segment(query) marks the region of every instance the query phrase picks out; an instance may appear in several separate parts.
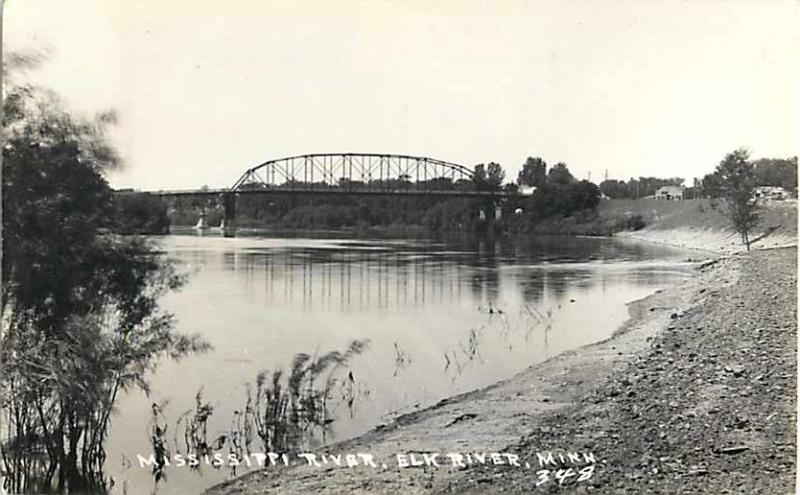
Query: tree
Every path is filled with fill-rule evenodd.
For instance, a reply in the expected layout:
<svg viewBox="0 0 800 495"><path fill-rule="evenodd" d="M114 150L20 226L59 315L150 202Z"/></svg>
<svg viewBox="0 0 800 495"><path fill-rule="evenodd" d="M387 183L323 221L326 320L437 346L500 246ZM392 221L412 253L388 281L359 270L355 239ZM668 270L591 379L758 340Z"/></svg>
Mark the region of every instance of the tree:
<svg viewBox="0 0 800 495"><path fill-rule="evenodd" d="M126 235L137 234L159 235L169 233L169 220L164 202L158 198L145 193L128 193L118 195L115 199L116 206L115 219L113 227L115 232Z"/></svg>
<svg viewBox="0 0 800 495"><path fill-rule="evenodd" d="M530 218L535 221L552 216L570 216L577 212L588 210L596 210L600 200L600 190L596 185L586 181L577 181L572 175L565 163L558 163L549 170L546 181L542 186L537 188L529 201L528 210L534 212Z"/></svg>
<svg viewBox="0 0 800 495"><path fill-rule="evenodd" d="M565 163L558 163L551 168L548 173L547 180L549 183L560 184L569 184L575 182L575 178L573 176L569 171Z"/></svg>
<svg viewBox="0 0 800 495"><path fill-rule="evenodd" d="M739 234L748 251L750 250L750 235L759 222L759 216L757 210L758 205L754 195L756 184L756 178L753 164L749 162L749 152L743 147L729 154L720 162L708 183L713 184L721 196L725 199L730 219L734 227Z"/></svg>
<svg viewBox="0 0 800 495"><path fill-rule="evenodd" d="M629 186L625 181L621 181L610 179L600 182L599 189L600 191L609 198L614 199L629 199L633 197L633 195Z"/></svg>
<svg viewBox="0 0 800 495"><path fill-rule="evenodd" d="M111 235L116 199L101 173L120 164L116 153L105 138L104 129L115 120L110 112L91 120L78 118L66 113L53 93L29 86L10 86L4 98L3 223L2 292L3 330L0 341L3 432L0 448L11 491L101 491L105 458L103 445L119 391L136 386L147 390L146 373L155 367L160 356L179 357L208 347L199 339L174 332L172 316L158 306L160 295L181 286L183 279L146 239Z"/></svg>
<svg viewBox="0 0 800 495"><path fill-rule="evenodd" d="M539 187L543 186L545 183L547 175L546 171L547 165L543 159L538 157L536 158L528 157L518 175L517 182L521 185Z"/></svg>
<svg viewBox="0 0 800 495"><path fill-rule="evenodd" d="M722 187L720 176L716 173L712 173L704 176L700 183L699 191L701 196L709 198L719 198L723 196Z"/></svg>
<svg viewBox="0 0 800 495"><path fill-rule="evenodd" d="M505 177L505 173L500 164L493 162L489 162L487 169L487 184L491 190L498 190L503 183Z"/></svg>
<svg viewBox="0 0 800 495"><path fill-rule="evenodd" d="M569 188L570 206L571 211L590 210L596 209L600 200L600 192L598 187L594 184L585 180L583 180L573 185Z"/></svg>
<svg viewBox="0 0 800 495"><path fill-rule="evenodd" d="M757 180L757 186L771 186L782 187L789 191L793 192L797 185L798 158L794 157L789 159L774 159L762 158L754 162L755 169L755 173Z"/></svg>
<svg viewBox="0 0 800 495"><path fill-rule="evenodd" d="M487 184L487 175L486 168L484 164L479 164L474 166L473 173L473 180L476 190L484 190L488 187Z"/></svg>
<svg viewBox="0 0 800 495"><path fill-rule="evenodd" d="M474 182L476 190L498 190L502 184L505 177L505 173L500 165L491 161L486 167L484 164L479 164L474 167L473 184Z"/></svg>

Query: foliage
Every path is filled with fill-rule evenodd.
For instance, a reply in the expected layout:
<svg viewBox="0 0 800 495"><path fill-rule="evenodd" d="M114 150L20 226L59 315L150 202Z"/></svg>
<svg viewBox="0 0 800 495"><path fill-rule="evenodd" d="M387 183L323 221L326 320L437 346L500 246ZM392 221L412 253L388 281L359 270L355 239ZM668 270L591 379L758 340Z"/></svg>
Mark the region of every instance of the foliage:
<svg viewBox="0 0 800 495"><path fill-rule="evenodd" d="M344 206L316 205L305 205L292 210L281 220L284 225L296 228L303 228L322 227L332 229L356 225L356 212L351 208Z"/></svg>
<svg viewBox="0 0 800 495"><path fill-rule="evenodd" d="M307 449L322 440L335 422L337 405L344 403L353 418L356 400L368 396L370 391L358 385L349 365L354 357L364 352L369 344L369 340L355 340L350 342L344 352L332 351L318 357L303 353L295 355L288 375L282 371L258 373L255 396L249 387L243 409L234 411L229 427L209 437L209 423L215 412L211 402L204 400L202 390L197 391L194 408L186 411L179 416L172 429L174 451L182 456L190 468L200 471L205 462L191 463L191 459L215 459L206 464L217 470L224 464L219 459L222 449L227 448L227 459L233 459L245 465L244 459L252 454L275 453L289 453ZM156 483L164 480L171 455L168 435L170 424L164 413L166 404L152 404L149 433L154 462L152 472ZM235 475L237 463L231 463L231 469ZM337 392L340 402L332 402ZM260 440L262 445L254 445Z"/></svg>
<svg viewBox="0 0 800 495"><path fill-rule="evenodd" d="M133 386L147 390L146 374L163 354L176 358L207 347L199 339L174 333L172 316L159 308L158 301L164 292L176 289L184 282L169 262L155 252L151 244L140 238L121 238L110 234L116 209L112 192L100 173L119 164L118 156L103 136L106 127L114 122L113 114L105 113L92 120L76 118L65 112L53 93L26 86L11 86L5 95L3 129L6 139L3 154L3 246L2 299L3 321L0 359L3 367L1 405L5 435L0 446L4 472L13 491L102 490L105 455L103 445L118 392Z"/></svg>
<svg viewBox="0 0 800 495"><path fill-rule="evenodd" d="M568 216L576 212L584 210L594 210L599 203L600 195L597 186L587 181L569 183L548 183L536 190L530 200L529 208L536 220L553 216Z"/></svg>
<svg viewBox="0 0 800 495"><path fill-rule="evenodd" d="M755 172L757 186L771 186L782 187L793 193L797 186L798 157L793 157L788 159L774 159L764 158L754 161Z"/></svg>
<svg viewBox="0 0 800 495"><path fill-rule="evenodd" d="M570 232L572 224L581 224L581 229L597 222L597 210L600 200L600 191L596 185L585 180L579 181L572 175L565 163L558 163L546 171L541 167L546 163L541 158L529 158L520 174L520 184L538 183L532 196L515 198L508 203L508 212L515 211L514 215L506 215L505 223L510 232L556 231L561 232L565 229Z"/></svg>
<svg viewBox="0 0 800 495"><path fill-rule="evenodd" d="M643 215L636 214L629 217L625 230L630 230L635 231L643 229L646 225L642 216Z"/></svg>
<svg viewBox="0 0 800 495"><path fill-rule="evenodd" d="M116 207L115 214L114 231L122 235L139 234L157 235L168 233L170 223L164 203L158 198L147 194L127 193L118 195L115 199Z"/></svg>
<svg viewBox="0 0 800 495"><path fill-rule="evenodd" d="M522 168L518 174L517 180L518 184L528 186L540 187L544 185L546 181L547 173L546 175L547 164L542 158L536 157L537 158L528 157Z"/></svg>
<svg viewBox="0 0 800 495"><path fill-rule="evenodd" d="M759 216L757 212L758 205L754 195L757 180L754 166L749 160L749 152L742 148L726 155L708 179L707 183L712 184L715 191L726 200L729 218L748 250L750 249L750 235L759 222Z"/></svg>
<svg viewBox="0 0 800 495"><path fill-rule="evenodd" d="M794 195L797 185L797 169L798 165L797 156L789 159L762 158L751 162L752 168L752 178L754 186L769 186L782 187ZM723 181L718 168L716 171L703 177L699 185L699 193L703 196L713 198L722 198L727 196ZM738 150L734 153L742 154L745 150Z"/></svg>
<svg viewBox="0 0 800 495"><path fill-rule="evenodd" d="M611 179L607 179L600 183L599 188L602 194L611 199L629 199L630 197L629 188L627 182Z"/></svg>
<svg viewBox="0 0 800 495"><path fill-rule="evenodd" d="M723 195L723 186L719 174L711 173L703 177L700 186L700 191L701 195L710 198L721 198Z"/></svg>
<svg viewBox="0 0 800 495"><path fill-rule="evenodd" d="M565 185L573 183L576 180L569 171L565 163L558 163L549 169L547 176L547 183L552 185L557 184Z"/></svg>
<svg viewBox="0 0 800 495"><path fill-rule="evenodd" d="M449 230L472 230L477 223L478 201L463 198L429 197L332 195L322 196L305 195L301 197L286 195L241 195L237 200L236 224L241 227L266 227L296 229L357 229L377 227L384 228L399 226L418 226L434 232ZM169 214L171 225L195 225L202 210L188 202L176 201ZM221 219L221 209L209 204L205 210L207 225L218 226ZM462 187L454 183L450 183L454 187Z"/></svg>
<svg viewBox="0 0 800 495"><path fill-rule="evenodd" d="M593 211L597 208L600 198L600 192L596 185L587 181L577 181L564 163L557 163L544 175L545 181L539 184L533 194L526 202L520 205L525 212L527 224L535 224L545 219L553 217L566 217L584 210ZM532 167L537 167L545 162L528 160Z"/></svg>
<svg viewBox="0 0 800 495"><path fill-rule="evenodd" d="M490 162L487 167L487 184L491 190L499 190L505 178L505 172L500 164L494 162Z"/></svg>
<svg viewBox="0 0 800 495"><path fill-rule="evenodd" d="M303 353L295 356L288 377L281 371L274 371L271 376L264 371L257 376L255 396L249 393L245 411L246 421L251 422L253 429L262 441L264 452L289 452L308 445L309 440L314 434L323 435L333 420L328 404L329 395L337 380L337 372L347 365L352 358L366 350L369 341L357 340L351 342L345 352L333 351L320 356L313 356Z"/></svg>
<svg viewBox="0 0 800 495"><path fill-rule="evenodd" d="M474 201L463 199L452 199L438 203L424 213L422 223L430 231L437 232L462 229L466 226L471 226L476 215L475 210Z"/></svg>
<svg viewBox="0 0 800 495"><path fill-rule="evenodd" d="M501 165L491 161L486 167L484 164L479 164L474 167L474 174L473 181L477 190L484 191L499 190L505 177L505 173Z"/></svg>
<svg viewBox="0 0 800 495"><path fill-rule="evenodd" d="M154 455L155 461L152 472L154 477L157 482L165 478L165 473L169 460L169 453L167 435L168 425L163 413L164 404L152 404L151 409L152 412L151 416L149 436Z"/></svg>
<svg viewBox="0 0 800 495"><path fill-rule="evenodd" d="M667 186L679 186L683 184L684 179L680 177L667 178L647 177L640 177L637 179L632 178L627 181L622 181L610 179L602 181L599 186L602 194L611 199L638 199L653 196L660 187Z"/></svg>

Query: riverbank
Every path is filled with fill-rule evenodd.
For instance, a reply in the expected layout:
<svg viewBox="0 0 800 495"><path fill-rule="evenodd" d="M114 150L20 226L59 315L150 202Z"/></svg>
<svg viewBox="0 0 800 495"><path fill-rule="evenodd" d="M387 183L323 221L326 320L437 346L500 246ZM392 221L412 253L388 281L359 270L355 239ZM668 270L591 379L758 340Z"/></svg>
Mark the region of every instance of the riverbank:
<svg viewBox="0 0 800 495"><path fill-rule="evenodd" d="M654 228L618 233L615 237L634 240L654 244L679 248L706 251L729 255L745 252L746 248L742 243L740 237L737 233L718 229L690 228L681 228L666 230ZM752 250L783 248L797 246L797 237L784 232L772 232L758 239L750 245Z"/></svg>
<svg viewBox="0 0 800 495"><path fill-rule="evenodd" d="M582 451L590 450L602 459L593 478L582 483L568 482L568 486L550 485L541 489L546 493L750 493L791 493L795 484L796 462L796 290L797 248L759 251L726 259L712 265L684 290L691 291L690 303L656 333L640 355L624 360L591 392L581 397L573 406L541 417L533 431L507 450L523 452L560 448ZM479 468L470 470L438 487L436 491L461 493L528 492L538 481L531 471Z"/></svg>
<svg viewBox="0 0 800 495"><path fill-rule="evenodd" d="M636 492L642 491L640 462L657 473L670 469L673 476L699 476L720 468L709 462L704 465L692 457L675 461L675 452L641 451L661 439L672 445L676 438L701 436L712 445L695 453L696 457L728 456L714 452L735 446L737 439L754 441L746 458L771 455L775 458L753 466L755 480L777 471L772 484L793 480L794 417L788 412L795 402L794 366L796 325L794 317L796 249L758 251L748 255L721 259L704 265L697 275L679 286L662 291L629 305L632 318L614 338L558 356L488 388L448 399L430 408L398 418L395 422L362 436L330 447L329 453L371 453L376 459L378 468L297 467L276 472L275 468L249 474L211 489L208 493L239 493L279 491L283 493L408 492L523 490L535 482L535 471L501 466L494 468L398 468L397 454L428 453L507 452L530 458L535 451L560 449L588 451L607 462L597 469L596 488L610 490L610 479ZM767 432L772 444L756 442L759 433ZM742 400L750 404L741 409L731 402ZM683 433L681 437L670 437L672 427ZM769 404L770 410L760 414L760 404ZM763 318L763 329L750 327ZM693 440L684 446L695 452ZM741 362L754 369L740 370ZM724 479L720 470L713 479ZM704 435L711 428L717 435Z"/></svg>
<svg viewBox="0 0 800 495"><path fill-rule="evenodd" d="M711 199L697 199L681 201L642 200L602 200L596 211L579 211L568 217L557 216L539 220L534 224L526 224L522 218L507 214L496 230L488 229L490 235L518 237L545 235L615 236L686 249L694 249L729 254L745 250L738 235L730 229L730 221L724 202ZM331 228L322 226L299 228L266 223L239 221L237 231L238 236L273 236L414 238L447 237L486 235L466 222L465 227L452 230L431 230L421 223L396 223L381 225L361 224ZM797 244L797 200L764 202L758 210L761 220L751 238L755 249L791 246ZM191 224L182 225L174 224L169 229L174 233L195 232L193 219ZM220 233L219 229L211 228L209 234Z"/></svg>
<svg viewBox="0 0 800 495"><path fill-rule="evenodd" d="M291 228L272 226L259 227L250 225L237 227L236 232L237 236L269 236L292 237L325 238L345 238L364 237L387 238L429 238L432 233L420 225L395 224L397 225L377 226L343 227L334 229L324 228ZM180 225L170 226L170 233L179 234L196 233L194 226ZM219 228L212 227L206 231L211 235L222 233Z"/></svg>
<svg viewBox="0 0 800 495"><path fill-rule="evenodd" d="M714 200L703 199L685 201L627 200L605 201L600 208L600 216L607 219L633 217L640 218L644 227L639 230L618 232L614 236L657 244L686 249L710 251L723 254L735 254L746 250L738 233L732 231L724 205ZM751 249L759 249L797 246L797 201L772 201L764 204L758 209L761 220L755 231L750 236L752 241Z"/></svg>

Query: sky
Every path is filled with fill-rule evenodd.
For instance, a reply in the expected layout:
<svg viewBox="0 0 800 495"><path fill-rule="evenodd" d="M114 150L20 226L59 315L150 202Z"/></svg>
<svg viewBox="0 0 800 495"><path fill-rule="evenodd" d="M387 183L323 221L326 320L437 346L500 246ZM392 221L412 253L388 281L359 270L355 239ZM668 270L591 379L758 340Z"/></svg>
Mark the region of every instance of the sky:
<svg viewBox="0 0 800 495"><path fill-rule="evenodd" d="M373 152L426 156L469 166L494 161L502 164L512 181L528 155L542 157L550 164L565 162L575 176L595 181L643 176L698 178L712 171L727 152L747 146L755 157L791 157L800 153L800 3L796 0L671 1L663 0L610 1L342 0L272 1L94 0L6 0L3 16L4 52L35 49L49 52L48 62L27 77L58 92L74 112L88 115L114 108L121 119L112 136L123 158L125 167L109 176L112 186L147 190L231 186L245 169L272 158L319 152Z"/></svg>

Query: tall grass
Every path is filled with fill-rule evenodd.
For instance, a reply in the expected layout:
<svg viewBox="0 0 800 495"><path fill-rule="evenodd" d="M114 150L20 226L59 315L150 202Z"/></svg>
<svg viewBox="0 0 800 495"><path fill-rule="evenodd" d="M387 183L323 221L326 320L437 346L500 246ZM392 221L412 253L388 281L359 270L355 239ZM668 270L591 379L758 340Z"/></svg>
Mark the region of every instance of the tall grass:
<svg viewBox="0 0 800 495"><path fill-rule="evenodd" d="M333 351L320 355L301 353L294 356L289 370L263 371L258 374L254 385L249 385L244 407L234 412L227 433L209 438L209 421L214 413L213 404L203 399L202 390L196 395L194 408L181 414L174 425L173 445L176 452L201 457L218 453L227 448L228 455L239 460L255 452L289 453L304 450L324 442L336 418L336 397L340 398L352 415L356 400L369 394L358 386L349 365L352 359L367 350L368 340L353 340L343 352ZM153 405L150 431L151 446L156 459L153 474L156 482L164 480L170 455L167 439L168 426L163 414L163 406ZM200 469L201 463L192 468Z"/></svg>
<svg viewBox="0 0 800 495"><path fill-rule="evenodd" d="M334 351L318 356L302 353L295 356L288 376L279 370L272 373L262 372L257 376L255 394L249 394L245 412L245 422L251 423L253 430L261 440L263 449L269 452L287 452L310 446L315 440L324 439L334 417L329 405L330 394L337 382L337 375L353 358L366 350L369 341L353 340L344 352Z"/></svg>

